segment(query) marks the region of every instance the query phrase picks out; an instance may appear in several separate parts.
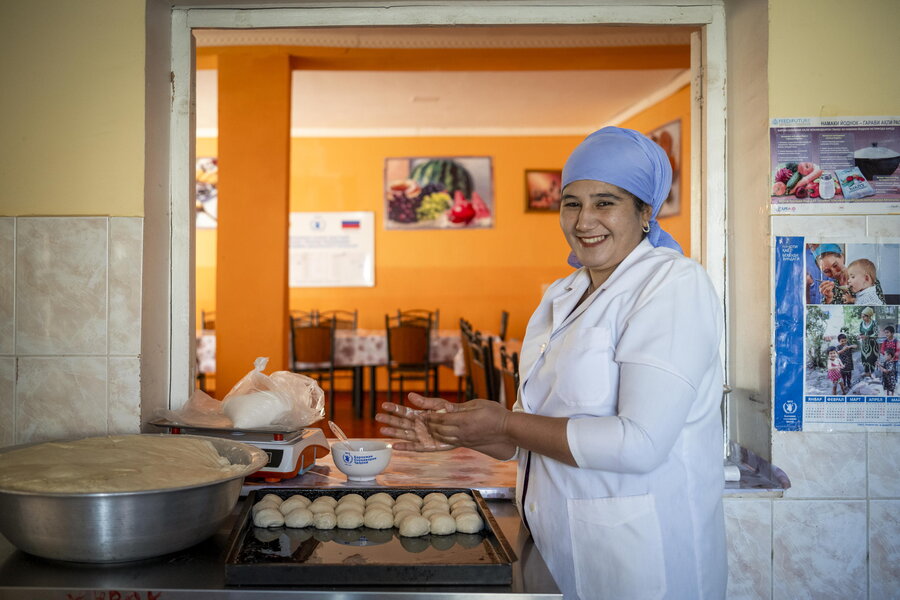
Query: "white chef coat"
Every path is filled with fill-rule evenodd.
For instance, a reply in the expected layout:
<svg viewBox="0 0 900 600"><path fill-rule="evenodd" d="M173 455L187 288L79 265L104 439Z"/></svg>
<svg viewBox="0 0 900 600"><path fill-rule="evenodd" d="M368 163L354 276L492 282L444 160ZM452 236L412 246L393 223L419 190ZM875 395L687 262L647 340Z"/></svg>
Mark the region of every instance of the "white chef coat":
<svg viewBox="0 0 900 600"><path fill-rule="evenodd" d="M584 267L550 286L528 325L520 357L521 387L516 409L547 416L568 418L567 437L577 468L541 455L520 450L517 501L541 553L567 599L608 598L618 600L637 598L703 599L724 598L727 572L722 495L724 483L720 407L723 379L719 349L723 323L719 300L703 267L672 250L654 247L645 240L638 245L592 295L575 308L590 282ZM522 486L529 454L530 464L527 491Z"/></svg>

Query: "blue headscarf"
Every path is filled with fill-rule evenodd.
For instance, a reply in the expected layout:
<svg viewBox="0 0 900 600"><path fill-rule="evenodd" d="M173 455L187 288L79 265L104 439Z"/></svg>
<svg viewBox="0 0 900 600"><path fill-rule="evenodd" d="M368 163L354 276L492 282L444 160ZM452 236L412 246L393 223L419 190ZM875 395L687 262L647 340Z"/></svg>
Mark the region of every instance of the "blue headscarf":
<svg viewBox="0 0 900 600"><path fill-rule="evenodd" d="M570 155L562 171L562 188L574 181L583 180L601 181L615 185L629 192L652 208L648 241L655 247L668 247L683 253L679 244L665 231L660 227L656 218L661 207L669 194L672 181L672 172L669 160L662 148L644 135L634 130L615 127L604 127L585 138ZM568 263L575 267L582 267L572 251Z"/></svg>

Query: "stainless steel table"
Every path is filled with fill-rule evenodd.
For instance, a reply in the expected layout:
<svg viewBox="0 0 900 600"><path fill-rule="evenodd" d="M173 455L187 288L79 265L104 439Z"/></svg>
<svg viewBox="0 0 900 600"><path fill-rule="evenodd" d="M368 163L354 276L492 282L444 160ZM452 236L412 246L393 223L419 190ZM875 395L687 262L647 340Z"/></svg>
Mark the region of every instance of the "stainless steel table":
<svg viewBox="0 0 900 600"><path fill-rule="evenodd" d="M239 509L246 500L242 499L237 508L214 536L198 545L182 552L150 560L112 565L65 563L45 560L20 552L0 535L0 598L30 600L40 599L89 600L100 597L110 600L222 598L260 599L271 600L290 598L387 600L397 598L422 598L439 600L495 598L506 600L563 598L543 560L523 526L513 503L505 500L489 500L488 504L500 527L518 557L513 566L513 583L508 586L374 586L365 587L343 586L307 588L303 587L230 587L225 585L224 559L227 541Z"/></svg>

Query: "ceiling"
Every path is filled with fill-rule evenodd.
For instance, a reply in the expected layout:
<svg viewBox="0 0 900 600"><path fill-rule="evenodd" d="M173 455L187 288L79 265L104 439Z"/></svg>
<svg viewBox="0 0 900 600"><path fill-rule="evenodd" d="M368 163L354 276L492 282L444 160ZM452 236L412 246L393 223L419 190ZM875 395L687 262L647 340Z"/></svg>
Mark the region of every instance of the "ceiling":
<svg viewBox="0 0 900 600"><path fill-rule="evenodd" d="M530 70L530 64L518 64L511 70L402 70L303 69L292 72L292 137L337 137L467 135L580 135L605 125L618 123L690 83L690 69L668 63L665 68L654 68L652 55L670 53L674 47L689 45L691 29L679 27L559 26L509 27L324 28L233 30L194 30L198 48L229 46L263 46L268 45L354 49L377 48L464 50L483 49L487 58L494 51L541 48L560 57L553 65ZM213 136L217 126L216 71L200 70L197 79L197 126L200 137ZM573 57L582 49L611 48L609 67L584 68L584 61L566 60L569 48ZM618 56L627 64L629 52L651 57L640 69L622 69L617 63Z"/></svg>

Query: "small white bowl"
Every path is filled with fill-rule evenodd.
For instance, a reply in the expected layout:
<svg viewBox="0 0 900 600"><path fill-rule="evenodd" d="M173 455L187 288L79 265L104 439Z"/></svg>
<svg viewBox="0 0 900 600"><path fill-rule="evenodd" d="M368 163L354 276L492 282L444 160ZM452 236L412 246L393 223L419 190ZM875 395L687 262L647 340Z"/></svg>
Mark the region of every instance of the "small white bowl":
<svg viewBox="0 0 900 600"><path fill-rule="evenodd" d="M362 481L371 480L386 469L391 459L392 449L390 444L382 441L364 440L356 440L350 439L350 445L354 450L349 450L343 442L334 442L331 446L334 465L352 481Z"/></svg>

